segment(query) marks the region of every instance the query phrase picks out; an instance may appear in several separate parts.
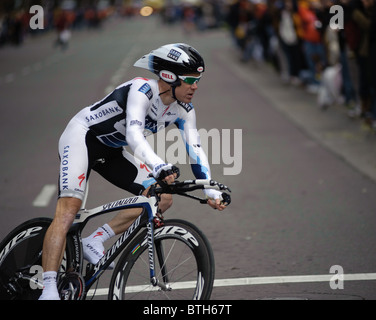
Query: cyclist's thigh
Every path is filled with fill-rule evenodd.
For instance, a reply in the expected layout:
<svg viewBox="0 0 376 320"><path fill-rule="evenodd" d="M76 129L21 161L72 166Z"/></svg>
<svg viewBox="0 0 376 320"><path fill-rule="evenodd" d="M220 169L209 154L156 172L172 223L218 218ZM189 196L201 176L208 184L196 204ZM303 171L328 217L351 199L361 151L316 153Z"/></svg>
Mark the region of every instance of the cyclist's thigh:
<svg viewBox="0 0 376 320"><path fill-rule="evenodd" d="M59 180L59 197L73 197L83 199L86 186L87 177L89 173L88 168L88 156L86 140L88 129L72 119L68 124L65 130L61 136L59 142L60 171Z"/></svg>
<svg viewBox="0 0 376 320"><path fill-rule="evenodd" d="M137 168L135 165L122 155L122 148L115 148L105 147L106 149L102 154L104 161L98 163L93 166L93 170L97 172L104 178L108 181L121 189L128 190L129 186L133 183L137 176Z"/></svg>

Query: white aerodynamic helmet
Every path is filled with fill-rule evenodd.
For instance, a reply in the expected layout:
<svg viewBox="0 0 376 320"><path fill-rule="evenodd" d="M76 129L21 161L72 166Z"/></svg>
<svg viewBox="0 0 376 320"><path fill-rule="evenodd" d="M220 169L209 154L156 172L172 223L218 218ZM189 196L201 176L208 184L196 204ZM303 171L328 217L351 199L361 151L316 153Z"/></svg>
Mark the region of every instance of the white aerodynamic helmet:
<svg viewBox="0 0 376 320"><path fill-rule="evenodd" d="M178 76L195 73L203 73L205 70L204 60L197 50L193 48L193 47L183 43L177 43L171 44L164 45L157 49L152 51L135 62L134 66L146 69L157 75L163 80L173 86L179 86L180 82Z"/></svg>

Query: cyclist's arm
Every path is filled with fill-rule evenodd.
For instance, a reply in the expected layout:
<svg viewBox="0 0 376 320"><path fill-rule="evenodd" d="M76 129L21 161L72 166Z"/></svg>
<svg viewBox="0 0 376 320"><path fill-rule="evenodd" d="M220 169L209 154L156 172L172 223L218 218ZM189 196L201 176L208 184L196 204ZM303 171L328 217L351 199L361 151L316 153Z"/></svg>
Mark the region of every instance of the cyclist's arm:
<svg viewBox="0 0 376 320"><path fill-rule="evenodd" d="M126 139L128 144L137 158L151 166L153 169L157 166L163 164L164 162L154 151L144 136L145 120L146 114L150 104L150 100L148 99L147 95L140 91L139 90L141 86L135 83L130 90L128 95L126 123Z"/></svg>
<svg viewBox="0 0 376 320"><path fill-rule="evenodd" d="M188 112L183 111L185 113L181 118L177 119L176 124L179 129L186 147L187 152L189 156L192 170L193 173L197 179L211 179L211 173L209 163L206 155L201 145L201 140L198 131L196 127L196 119L195 110L193 109Z"/></svg>
<svg viewBox="0 0 376 320"><path fill-rule="evenodd" d="M196 119L195 110L191 109L190 111L184 114L181 118L177 119L176 124L180 130L182 136L189 156L191 161L191 165L193 173L197 179L211 179L211 173L209 163L206 155L201 145L201 141L196 125ZM226 208L225 204L221 204L222 196L222 192L210 189L205 189L204 192L208 200L208 204L213 208L221 211Z"/></svg>

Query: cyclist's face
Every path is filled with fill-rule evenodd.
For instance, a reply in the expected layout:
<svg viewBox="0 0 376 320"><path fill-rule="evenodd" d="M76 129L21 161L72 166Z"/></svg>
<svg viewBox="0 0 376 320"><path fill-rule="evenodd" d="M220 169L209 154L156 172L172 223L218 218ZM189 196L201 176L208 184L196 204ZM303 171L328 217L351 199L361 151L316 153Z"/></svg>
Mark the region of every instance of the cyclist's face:
<svg viewBox="0 0 376 320"><path fill-rule="evenodd" d="M182 80L179 81L181 81L181 85L175 88L175 94L178 100L185 103L190 103L193 97L195 92L198 88L198 82L194 82L193 84L190 84ZM199 73L192 74L184 75L184 76L188 78L191 77L199 77L200 75ZM187 81L188 81L192 79L187 79Z"/></svg>

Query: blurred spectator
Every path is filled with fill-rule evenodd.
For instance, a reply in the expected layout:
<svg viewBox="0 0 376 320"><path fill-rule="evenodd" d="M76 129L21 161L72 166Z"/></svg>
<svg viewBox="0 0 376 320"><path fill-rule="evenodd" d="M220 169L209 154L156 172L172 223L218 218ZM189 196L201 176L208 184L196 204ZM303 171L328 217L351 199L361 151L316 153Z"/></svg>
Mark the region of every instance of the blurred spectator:
<svg viewBox="0 0 376 320"><path fill-rule="evenodd" d="M343 95L343 101L350 110L348 114L352 117L360 117L369 125L376 127L376 0L210 0L188 5L170 0L163 9L159 11L164 22L170 24L180 24L187 33L193 35L192 31L201 32L221 26L224 17L235 45L241 53L241 60L245 62L249 60L271 62L280 74L284 65L289 83L303 85L309 92L318 93L320 87L320 95L326 97L326 106L340 102L339 95ZM44 32L53 28L59 33L55 43L63 48L67 47L70 36L70 30L87 28L96 29L114 11L114 7L101 8L94 6L86 7L82 1L82 6L65 10L52 15L52 4L46 12ZM33 32L28 26L30 16L22 3L16 11L3 13L0 17L0 46L9 43L17 45L22 44L25 34ZM344 29L336 30L331 29L330 22L333 15L330 11L331 6L339 4L344 10ZM139 7L124 5L119 7L121 16L128 18L139 13Z"/></svg>
<svg viewBox="0 0 376 320"><path fill-rule="evenodd" d="M71 35L69 28L71 23L71 20L69 19L69 15L67 11L59 9L55 14L55 24L57 35L57 37L55 41L55 46L62 47L60 48L64 50L67 49Z"/></svg>
<svg viewBox="0 0 376 320"><path fill-rule="evenodd" d="M236 46L239 46L239 42L236 33L239 23L239 19L240 1L235 1L229 5L227 12L226 21L229 27L232 38Z"/></svg>
<svg viewBox="0 0 376 320"><path fill-rule="evenodd" d="M23 12L16 12L13 17L14 20L12 24L11 25L11 41L16 45L21 45L23 41L23 34L24 36L23 27Z"/></svg>
<svg viewBox="0 0 376 320"><path fill-rule="evenodd" d="M7 15L0 15L0 47L6 43L7 42L8 26L8 20L6 16Z"/></svg>
<svg viewBox="0 0 376 320"><path fill-rule="evenodd" d="M272 18L270 12L271 7L268 7L267 3L263 1L256 1L254 8L254 14L256 21L256 30L255 28L256 38L259 40L262 47L262 57L264 61L272 62L274 56L273 45L272 40L273 42L274 33L272 23Z"/></svg>
<svg viewBox="0 0 376 320"><path fill-rule="evenodd" d="M303 67L302 58L301 43L300 39L298 35L297 27L297 21L299 17L297 13L297 7L295 2L295 10L294 8L294 4L292 0L287 0L282 3L282 6L278 18L278 33L280 41L281 46L285 54L288 66L288 73L289 81L293 84L300 84L299 75Z"/></svg>
<svg viewBox="0 0 376 320"><path fill-rule="evenodd" d="M159 10L163 23L172 24L180 23L182 25L184 33L190 34L194 31L204 31L210 29L214 29L222 26L224 18L224 9L223 0L192 1L179 1L165 0L165 6ZM235 0L232 2L239 2L241 1ZM247 0L240 0L243 2L247 2Z"/></svg>
<svg viewBox="0 0 376 320"><path fill-rule="evenodd" d="M303 83L309 92L317 94L318 102L323 108L335 104L344 104L350 110L348 114L352 117L359 117L376 130L376 0L253 0L249 1L239 0L232 2L227 8L227 23L236 45L241 51L243 60L263 60L269 62L274 59L273 54L274 39L276 34L284 56L281 65L287 65L289 83L296 84ZM330 23L334 13L330 13L331 6L339 4L344 10L344 29L333 29Z"/></svg>
<svg viewBox="0 0 376 320"><path fill-rule="evenodd" d="M0 19L0 46L6 43L10 43L14 45L19 46L23 43L25 31L28 25L28 14L23 10L17 10L19 11L14 11L3 15Z"/></svg>
<svg viewBox="0 0 376 320"><path fill-rule="evenodd" d="M376 5L375 1L374 1L371 19L370 36L370 48L371 66L370 70L372 75L371 87L372 97L372 126L376 131Z"/></svg>
<svg viewBox="0 0 376 320"><path fill-rule="evenodd" d="M229 6L227 17L227 21L229 25L232 36L235 43L240 49L242 53L242 57L243 61L247 61L250 57L254 49L255 20L254 15L253 8L253 4L246 0L241 0L235 1Z"/></svg>
<svg viewBox="0 0 376 320"><path fill-rule="evenodd" d="M358 27L359 29L359 42L355 52L358 66L359 80L359 93L361 108L361 112L360 116L369 124L373 122L372 108L375 98L373 93L372 84L375 80L374 79L375 75L371 71L373 63L372 62L375 58L375 56L371 56L371 39L375 38L371 37L372 17L374 9L374 0L357 0L353 2L353 8L351 17Z"/></svg>
<svg viewBox="0 0 376 320"><path fill-rule="evenodd" d="M84 16L85 20L90 28L96 28L100 27L100 17L98 12L95 7L90 7L85 11Z"/></svg>
<svg viewBox="0 0 376 320"><path fill-rule="evenodd" d="M191 35L192 33L195 29L195 22L196 14L194 8L190 5L184 5L182 9L182 20L183 30L186 35Z"/></svg>
<svg viewBox="0 0 376 320"><path fill-rule="evenodd" d="M349 54L350 50L354 50L355 48L350 46L351 31L355 30L355 25L352 21L348 14L348 4L349 0L340 0L339 4L341 5L344 10L344 29L340 29L336 31L338 35L339 51L339 61L341 65L342 79L342 90L344 97L346 106L350 109L358 108L358 100L356 92L354 85L353 77L350 71ZM358 39L360 35L352 33L353 37L353 41Z"/></svg>
<svg viewBox="0 0 376 320"><path fill-rule="evenodd" d="M327 64L327 61L321 34L318 29L322 28L322 24L318 18L316 12L322 9L321 3L317 0L310 0L307 2L301 2L299 5L298 10L302 23L302 28L303 32L302 36L303 40L303 48L309 70L307 78L308 84L307 89L308 87L309 92L315 93L318 91L318 87L320 83L320 77L321 73Z"/></svg>
<svg viewBox="0 0 376 320"><path fill-rule="evenodd" d="M30 6L28 1L19 1L18 5L19 9L11 11L0 12L0 47L10 43L18 46L22 44L25 36L42 34L51 30L55 30L59 35L55 43L63 48L67 47L72 29L79 30L85 27L92 28L96 28L100 27L102 22L110 16L115 10L111 7L102 5L99 9L95 6L85 7L83 6L75 7L73 2L68 5L63 6L64 2L60 1L45 0L44 11L44 29L30 29L29 23L32 16L29 12ZM60 3L62 7L56 6Z"/></svg>

